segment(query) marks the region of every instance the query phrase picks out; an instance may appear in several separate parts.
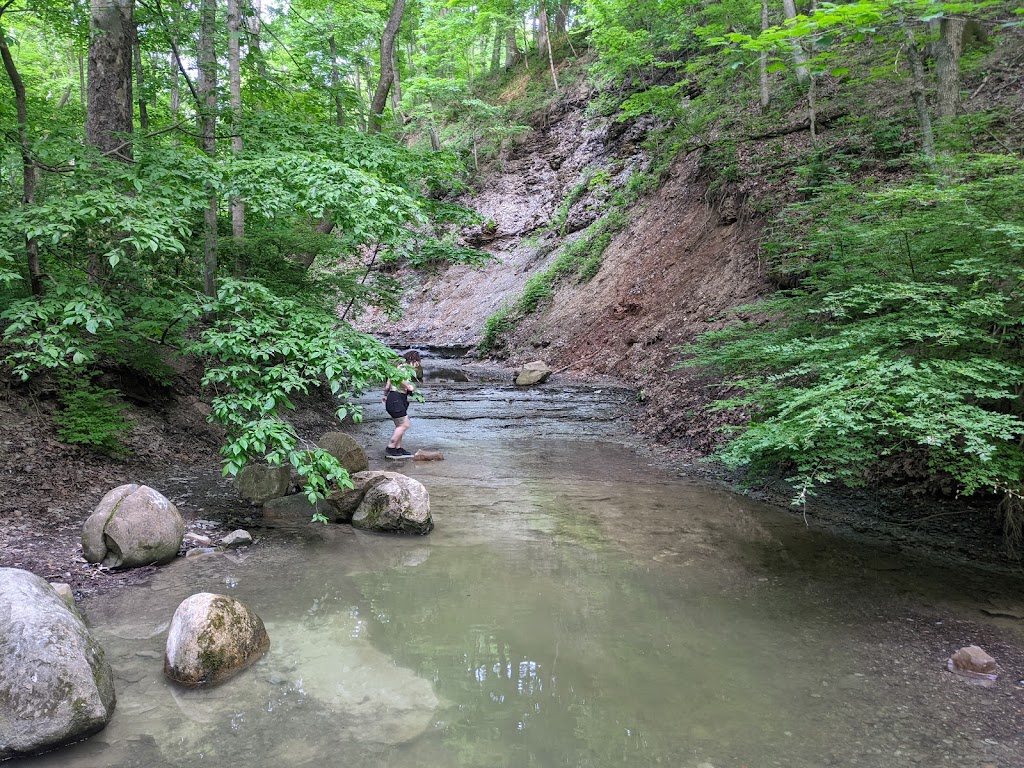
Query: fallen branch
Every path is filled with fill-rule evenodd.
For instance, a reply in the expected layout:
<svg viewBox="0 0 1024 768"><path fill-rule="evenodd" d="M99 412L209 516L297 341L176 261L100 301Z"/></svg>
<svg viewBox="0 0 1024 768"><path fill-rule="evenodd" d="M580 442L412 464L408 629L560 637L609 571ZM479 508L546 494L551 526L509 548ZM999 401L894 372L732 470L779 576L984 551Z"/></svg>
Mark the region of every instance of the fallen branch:
<svg viewBox="0 0 1024 768"><path fill-rule="evenodd" d="M747 141L778 137L791 134L796 133L810 129L810 120L806 118L798 122L790 124L779 128L760 133L747 135L743 140ZM823 127L848 114L845 110L828 115L819 115L815 121L815 128Z"/></svg>

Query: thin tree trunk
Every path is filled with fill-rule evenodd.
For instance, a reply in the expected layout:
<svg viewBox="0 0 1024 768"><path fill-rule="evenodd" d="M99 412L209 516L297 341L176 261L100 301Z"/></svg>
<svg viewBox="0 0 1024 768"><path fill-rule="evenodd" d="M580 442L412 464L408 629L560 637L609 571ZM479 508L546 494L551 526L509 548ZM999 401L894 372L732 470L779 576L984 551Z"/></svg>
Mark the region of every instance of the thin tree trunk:
<svg viewBox="0 0 1024 768"><path fill-rule="evenodd" d="M940 118L955 117L960 99L960 62L963 46L963 36L966 20L957 18L941 18L938 39L934 45L937 83L937 97L936 102L937 114Z"/></svg>
<svg viewBox="0 0 1024 768"><path fill-rule="evenodd" d="M816 103L816 78L812 74L809 79L808 88L808 121L811 143L813 147L817 142L817 126Z"/></svg>
<svg viewBox="0 0 1024 768"><path fill-rule="evenodd" d="M767 68L768 62L768 51L762 51L760 55L760 70L759 74L760 88L760 105L763 112L769 106L770 102L769 80ZM767 30L770 25L768 0L761 0L761 28L762 32Z"/></svg>
<svg viewBox="0 0 1024 768"><path fill-rule="evenodd" d="M216 59L214 45L214 37L216 30L216 0L200 0L200 30L197 54L198 66L197 90L200 100L198 107L199 129L203 151L211 158L215 157L216 147L215 137L217 117L216 86ZM216 296L217 257L217 220L218 200L215 192L210 189L208 205L204 217L204 293L211 298Z"/></svg>
<svg viewBox="0 0 1024 768"><path fill-rule="evenodd" d="M240 59L241 12L238 0L227 0L229 98L232 114L232 133L231 144L233 154L238 158L243 154L243 141L241 130L243 114L242 109ZM232 237L243 238L245 233L245 205L243 200L238 196L231 198ZM236 275L241 273L241 263L236 261L235 269Z"/></svg>
<svg viewBox="0 0 1024 768"><path fill-rule="evenodd" d="M79 84L80 102L83 108L86 108L87 104L86 71L86 63L85 56L82 51L78 51L77 57Z"/></svg>
<svg viewBox="0 0 1024 768"><path fill-rule="evenodd" d="M266 76L266 64L260 46L261 18L261 10L262 0L253 0L249 12L246 16L246 24L249 34L249 49L255 55L257 71L261 78Z"/></svg>
<svg viewBox="0 0 1024 768"><path fill-rule="evenodd" d="M558 4L556 11L554 27L554 33L559 36L565 36L567 33L567 24L568 16L571 10L571 5L568 0L564 0Z"/></svg>
<svg viewBox="0 0 1024 768"><path fill-rule="evenodd" d="M921 130L922 150L926 158L930 161L935 158L934 135L930 115L926 101L924 67L913 32L904 20L901 24L907 44L907 54L911 67L911 93Z"/></svg>
<svg viewBox="0 0 1024 768"><path fill-rule="evenodd" d="M554 86L556 93L560 90L554 63L548 21L547 10L542 1L539 12L539 17L538 22L541 29L541 33L547 53Z"/></svg>
<svg viewBox="0 0 1024 768"><path fill-rule="evenodd" d="M501 49L504 35L504 31L500 22L495 21L495 30L490 67L491 74L496 73L501 65Z"/></svg>
<svg viewBox="0 0 1024 768"><path fill-rule="evenodd" d="M65 88L57 105L58 109L63 108L69 102L72 89L73 85L69 84Z"/></svg>
<svg viewBox="0 0 1024 768"><path fill-rule="evenodd" d="M133 26L133 38L132 47L135 75L135 84L137 92L137 101L139 113L139 126L142 131L147 131L149 127L147 104L144 94L144 73L142 62L141 47L138 38L138 32L137 27Z"/></svg>
<svg viewBox="0 0 1024 768"><path fill-rule="evenodd" d="M793 55L797 80L802 83L806 81L809 75L808 69L806 65L806 57L803 51L797 42ZM796 9L795 0L783 0L784 15L787 20L793 19L798 15Z"/></svg>
<svg viewBox="0 0 1024 768"><path fill-rule="evenodd" d="M393 5L381 39L380 54L380 66L381 72L376 91L371 102L369 131L375 133L380 132L382 125L382 118L389 91L393 82L393 53L395 42L401 22L406 0L393 0Z"/></svg>
<svg viewBox="0 0 1024 768"><path fill-rule="evenodd" d="M337 61L337 52L335 36L333 34L328 38L329 50L331 57L331 81L336 117L336 124L340 129L344 124L344 108L340 88L341 79Z"/></svg>
<svg viewBox="0 0 1024 768"><path fill-rule="evenodd" d="M401 101L402 103L402 94L400 78L400 71L395 56L395 49L393 46L392 53L393 87L391 96L392 108L395 113L398 114L402 122L405 123L405 116L402 110Z"/></svg>
<svg viewBox="0 0 1024 768"><path fill-rule="evenodd" d="M429 127L429 132L432 150L435 151L440 151L442 147L435 127L432 122Z"/></svg>
<svg viewBox="0 0 1024 768"><path fill-rule="evenodd" d="M180 109L180 74L175 56L173 53L169 55L168 61L171 72L170 91L170 110L173 122L177 122Z"/></svg>
<svg viewBox="0 0 1024 768"><path fill-rule="evenodd" d="M133 0L91 0L90 43L88 61L88 99L86 123L86 137L89 144L119 160L132 161L132 148L129 138L133 128L132 72L132 45L134 37Z"/></svg>
<svg viewBox="0 0 1024 768"><path fill-rule="evenodd" d="M0 57L15 94L19 148L22 160L23 178L22 203L27 206L33 203L36 184L36 168L31 153L31 145L28 134L27 103L25 85L18 71L4 35L0 32ZM38 253L38 244L36 238L26 236L25 240L27 264L31 294L37 296L42 294L42 286Z"/></svg>

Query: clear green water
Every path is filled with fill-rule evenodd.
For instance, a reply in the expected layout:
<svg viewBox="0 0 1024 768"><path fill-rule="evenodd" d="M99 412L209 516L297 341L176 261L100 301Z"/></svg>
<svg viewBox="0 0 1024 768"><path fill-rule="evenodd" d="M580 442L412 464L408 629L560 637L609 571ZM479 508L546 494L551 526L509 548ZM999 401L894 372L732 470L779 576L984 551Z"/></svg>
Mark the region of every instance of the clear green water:
<svg viewBox="0 0 1024 768"><path fill-rule="evenodd" d="M24 763L65 768L151 766L477 768L673 766L681 768L948 765L1021 766L1020 724L991 716L1018 702L1012 680L993 690L974 688L944 671L945 656L977 632L940 603L942 569L870 567L881 555L804 529L797 519L661 470L610 439L613 423L595 417L590 439L565 439L565 419L540 417L519 430L448 420L425 405L414 418L407 445L444 450L445 462L404 466L428 487L437 528L427 537L386 537L356 533L346 527L313 527L307 532L257 531L257 544L241 554L184 559L160 570L146 586L98 597L83 607L117 674L118 709L110 726L91 740ZM167 624L179 600L199 590L232 594L250 605L266 622L273 646L267 656L240 676L215 689L184 692L163 680L162 656ZM360 433L369 447L386 437L386 423L371 420ZM531 413L513 392L503 403L509 413ZM188 482L198 498L217 481L197 477ZM1010 628L986 627L1008 644L1018 642ZM554 405L528 396L549 412Z"/></svg>

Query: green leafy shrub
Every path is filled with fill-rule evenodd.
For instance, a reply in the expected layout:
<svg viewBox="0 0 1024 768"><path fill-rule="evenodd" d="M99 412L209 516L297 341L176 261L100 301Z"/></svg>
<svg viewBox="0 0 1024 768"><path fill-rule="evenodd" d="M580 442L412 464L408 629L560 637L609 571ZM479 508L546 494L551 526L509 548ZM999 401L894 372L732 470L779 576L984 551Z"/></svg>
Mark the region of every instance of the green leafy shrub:
<svg viewBox="0 0 1024 768"><path fill-rule="evenodd" d="M515 317L513 312L509 307L504 307L488 317L484 324L482 337L477 350L484 355L497 351L501 344L501 338L512 330L515 326Z"/></svg>
<svg viewBox="0 0 1024 768"><path fill-rule="evenodd" d="M311 499L326 496L331 482L350 487L347 474L328 453L308 450L283 414L295 409L294 397L324 385L339 399L338 418L361 420L361 408L352 400L369 387L389 378L397 380L413 376L411 369L398 367L395 353L378 341L339 321L332 312L278 296L261 284L229 279L222 281L217 300L202 307L205 313L214 313L216 320L202 332L188 350L209 362L202 384L213 391L211 420L225 426L229 437L222 451L225 475L236 475L249 461L258 460L273 465L292 465L308 478L307 491Z"/></svg>
<svg viewBox="0 0 1024 768"><path fill-rule="evenodd" d="M785 210L772 238L787 242L772 258L796 266L796 289L742 310L771 320L744 323L704 336L684 351L695 357L683 365L700 364L717 370L740 394L720 400L714 408L741 410L751 420L718 455L728 466L789 466L799 501L817 485L834 481L856 486L901 464L920 477L945 478L962 494L996 491L1019 499L1024 481L1024 322L1024 214L1018 202L1024 198L1024 161L1003 156L964 158L904 184L868 192L846 185L825 188L814 200Z"/></svg>
<svg viewBox="0 0 1024 768"><path fill-rule="evenodd" d="M66 443L83 445L113 456L120 456L129 452L123 440L131 433L134 423L124 417L123 412L127 407L116 390L98 388L88 379L65 377L60 377L58 401L61 407L53 416L59 437Z"/></svg>

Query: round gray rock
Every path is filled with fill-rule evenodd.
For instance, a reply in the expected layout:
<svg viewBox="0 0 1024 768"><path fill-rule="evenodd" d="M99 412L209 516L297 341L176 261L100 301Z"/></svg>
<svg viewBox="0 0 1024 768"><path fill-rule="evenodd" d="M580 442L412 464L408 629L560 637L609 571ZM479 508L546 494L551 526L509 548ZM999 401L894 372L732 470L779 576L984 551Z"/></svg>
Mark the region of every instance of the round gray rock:
<svg viewBox="0 0 1024 768"><path fill-rule="evenodd" d="M356 474L353 480L365 488L362 498L351 519L352 526L360 529L379 532L396 532L422 534L428 534L434 527L430 511L429 495L426 489L419 481L398 473L375 471Z"/></svg>
<svg viewBox="0 0 1024 768"><path fill-rule="evenodd" d="M183 540L185 525L174 504L156 490L144 485L128 484L114 489L105 495L83 526L82 545L85 558L90 562L99 563L112 568L128 568L168 562L176 556Z"/></svg>
<svg viewBox="0 0 1024 768"><path fill-rule="evenodd" d="M243 603L229 596L207 593L198 593L187 598L178 606L172 619L165 651L165 674L173 680L189 687L222 682L246 668L262 656L269 647L270 641L262 621L259 616Z"/></svg>
<svg viewBox="0 0 1024 768"><path fill-rule="evenodd" d="M319 442L319 447L331 455L351 474L366 471L369 466L367 455L362 447L352 436L342 432L330 432L323 435Z"/></svg>
<svg viewBox="0 0 1024 768"><path fill-rule="evenodd" d="M21 569L0 568L0 760L43 751L84 738L103 729L111 718L115 705L113 674L101 648L76 613L72 613L59 594L41 578Z"/></svg>

